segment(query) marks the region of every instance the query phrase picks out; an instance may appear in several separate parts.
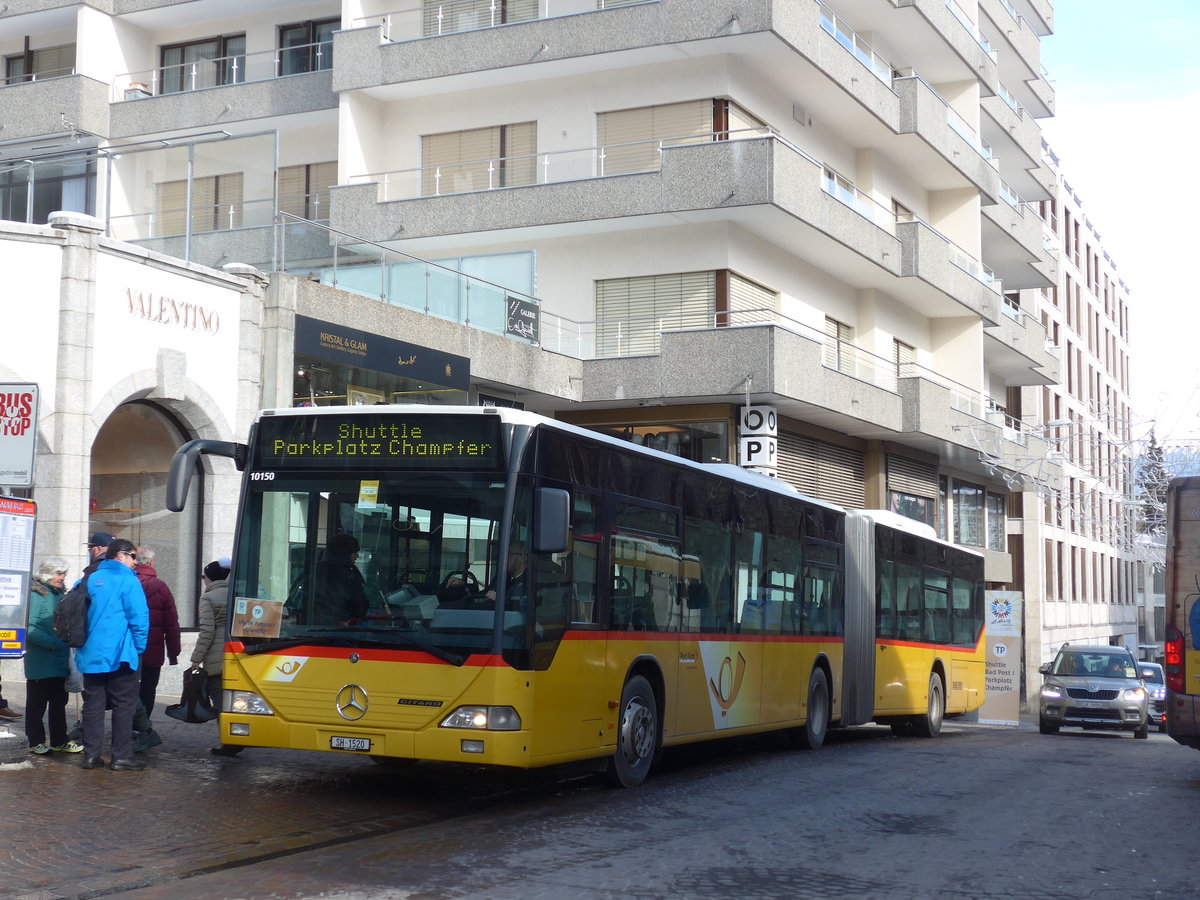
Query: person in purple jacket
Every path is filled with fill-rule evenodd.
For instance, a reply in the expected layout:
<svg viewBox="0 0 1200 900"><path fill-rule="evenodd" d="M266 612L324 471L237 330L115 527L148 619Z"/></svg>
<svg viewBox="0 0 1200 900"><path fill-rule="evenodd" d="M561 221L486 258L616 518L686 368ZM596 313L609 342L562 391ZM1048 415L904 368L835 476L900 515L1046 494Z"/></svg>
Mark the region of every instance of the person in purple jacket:
<svg viewBox="0 0 1200 900"><path fill-rule="evenodd" d="M153 714L157 687L164 662L168 661L171 666L177 665L181 647L181 640L178 613L175 600L169 587L157 574L154 564L156 553L150 546L140 545L135 550L136 566L134 571L145 592L149 615L149 632L146 650L142 653L139 697L149 719Z"/></svg>

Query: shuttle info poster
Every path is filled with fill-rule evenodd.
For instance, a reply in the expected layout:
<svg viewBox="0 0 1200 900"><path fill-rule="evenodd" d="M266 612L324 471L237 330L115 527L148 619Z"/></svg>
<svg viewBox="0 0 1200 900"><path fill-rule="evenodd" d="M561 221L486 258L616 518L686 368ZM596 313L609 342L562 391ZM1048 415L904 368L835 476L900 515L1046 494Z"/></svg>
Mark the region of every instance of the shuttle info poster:
<svg viewBox="0 0 1200 900"><path fill-rule="evenodd" d="M979 711L979 722L985 724L1018 725L1020 708L1021 615L1022 593L1013 591L985 591L985 639L987 646L985 683L986 687L985 701Z"/></svg>

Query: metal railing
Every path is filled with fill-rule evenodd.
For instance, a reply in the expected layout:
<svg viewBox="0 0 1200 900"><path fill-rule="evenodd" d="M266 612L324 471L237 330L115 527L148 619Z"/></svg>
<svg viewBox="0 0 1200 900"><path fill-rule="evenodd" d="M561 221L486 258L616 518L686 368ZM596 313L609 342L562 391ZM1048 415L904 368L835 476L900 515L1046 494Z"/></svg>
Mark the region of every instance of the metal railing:
<svg viewBox="0 0 1200 900"><path fill-rule="evenodd" d="M537 0L535 8L528 4L518 5L497 0L447 0L439 3L432 3L352 19L352 27L381 26L383 42L397 43L425 38L502 26L654 2L659 0Z"/></svg>
<svg viewBox="0 0 1200 900"><path fill-rule="evenodd" d="M865 66L883 83L891 87L893 70L891 64L876 53L873 48L820 0L816 0L820 10L820 26Z"/></svg>
<svg viewBox="0 0 1200 900"><path fill-rule="evenodd" d="M975 22L970 19L955 0L946 0L945 5L976 42L994 62L998 60L998 53L991 46Z"/></svg>
<svg viewBox="0 0 1200 900"><path fill-rule="evenodd" d="M77 69L73 66L50 70L40 71L28 74L14 74L0 82L0 86L8 86L33 82L50 80L58 78L69 77L77 74Z"/></svg>
<svg viewBox="0 0 1200 900"><path fill-rule="evenodd" d="M487 158L441 165L361 174L349 177L350 184L377 182L380 186L379 202L510 188L660 171L662 167L662 152L668 148L729 140L743 140L778 137L769 127L759 127L739 130L684 135L517 156Z"/></svg>
<svg viewBox="0 0 1200 900"><path fill-rule="evenodd" d="M160 66L152 69L118 75L113 79L113 102L191 91L208 88L264 81L309 72L327 70L332 67L332 41L320 42L213 58L206 58L184 63Z"/></svg>

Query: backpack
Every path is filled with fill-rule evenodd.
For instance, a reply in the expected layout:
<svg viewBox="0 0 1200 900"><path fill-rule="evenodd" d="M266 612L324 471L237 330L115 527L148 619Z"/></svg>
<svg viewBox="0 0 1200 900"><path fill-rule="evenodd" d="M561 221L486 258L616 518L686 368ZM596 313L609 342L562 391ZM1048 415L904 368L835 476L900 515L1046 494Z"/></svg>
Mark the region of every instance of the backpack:
<svg viewBox="0 0 1200 900"><path fill-rule="evenodd" d="M55 610L53 620L53 629L56 636L70 647L77 648L83 647L87 639L90 598L87 591L87 580L90 575L84 577L62 597Z"/></svg>

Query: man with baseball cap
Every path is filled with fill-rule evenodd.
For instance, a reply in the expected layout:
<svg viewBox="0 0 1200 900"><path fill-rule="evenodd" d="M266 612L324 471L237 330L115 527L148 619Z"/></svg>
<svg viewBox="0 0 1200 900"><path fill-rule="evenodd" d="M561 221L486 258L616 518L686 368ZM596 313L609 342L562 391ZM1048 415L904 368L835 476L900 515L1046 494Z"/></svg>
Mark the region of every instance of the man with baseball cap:
<svg viewBox="0 0 1200 900"><path fill-rule="evenodd" d="M95 570L101 560L105 558L107 548L114 538L111 534L103 532L97 532L92 534L86 545L88 549L89 561L81 574L85 576Z"/></svg>

